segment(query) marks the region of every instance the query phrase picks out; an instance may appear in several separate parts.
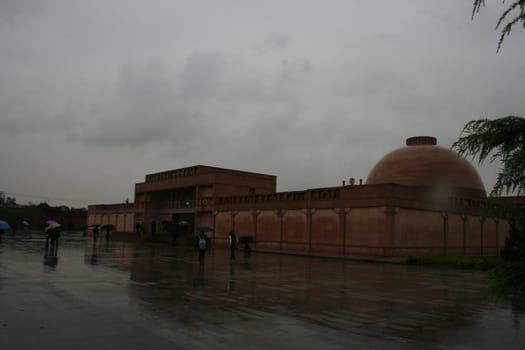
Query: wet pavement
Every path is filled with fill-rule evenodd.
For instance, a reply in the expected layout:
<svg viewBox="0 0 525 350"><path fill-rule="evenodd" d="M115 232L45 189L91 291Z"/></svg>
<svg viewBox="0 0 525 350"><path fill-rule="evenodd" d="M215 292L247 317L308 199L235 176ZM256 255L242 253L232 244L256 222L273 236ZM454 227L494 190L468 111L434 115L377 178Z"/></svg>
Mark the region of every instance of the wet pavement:
<svg viewBox="0 0 525 350"><path fill-rule="evenodd" d="M0 349L241 349L449 349L522 349L525 345L525 320L515 316L507 303L494 301L487 292L485 272L430 268L255 253L246 259L240 251L235 262L229 263L229 251L217 248L207 254L205 266L201 268L191 247L156 243L135 243L101 239L96 243L77 234L67 234L62 238L56 256L46 255L43 236L38 233L19 233L14 237L6 234L0 245Z"/></svg>

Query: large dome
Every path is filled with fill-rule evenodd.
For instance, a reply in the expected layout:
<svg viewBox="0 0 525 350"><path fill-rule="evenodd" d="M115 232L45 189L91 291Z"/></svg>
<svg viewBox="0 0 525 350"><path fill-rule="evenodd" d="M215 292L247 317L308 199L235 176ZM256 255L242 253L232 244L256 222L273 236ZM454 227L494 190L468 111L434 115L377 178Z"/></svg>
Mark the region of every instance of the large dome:
<svg viewBox="0 0 525 350"><path fill-rule="evenodd" d="M480 196L487 196L481 179L475 168L466 160L462 158L456 153L436 145L436 138L426 136L410 137L406 141L406 146L393 151L383 157L373 168L368 175L366 184L378 184L393 183L408 186L436 186L468 190Z"/></svg>

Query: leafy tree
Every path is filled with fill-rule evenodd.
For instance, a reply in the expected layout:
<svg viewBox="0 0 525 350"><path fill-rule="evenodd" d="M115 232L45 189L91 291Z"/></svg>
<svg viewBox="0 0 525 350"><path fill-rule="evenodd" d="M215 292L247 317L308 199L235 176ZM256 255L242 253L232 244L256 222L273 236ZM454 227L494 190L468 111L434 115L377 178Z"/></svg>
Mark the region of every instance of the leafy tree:
<svg viewBox="0 0 525 350"><path fill-rule="evenodd" d="M183 232L183 227L180 226L182 225L177 225L177 224L171 221L166 223L165 230L172 238L172 243L175 244L177 239L177 236L181 235Z"/></svg>
<svg viewBox="0 0 525 350"><path fill-rule="evenodd" d="M492 191L492 195L498 195L504 192L513 192L519 195L525 194L525 119L521 117L509 116L492 120L485 119L469 121L463 129L459 139L451 146L462 155L478 157L480 163L488 158L492 161L500 159L503 166L499 174L495 185ZM505 214L510 223L510 231L501 254L503 263L496 267L492 273L492 292L499 297L510 296L512 305L515 315L522 316L525 309L525 221L524 208L507 208Z"/></svg>
<svg viewBox="0 0 525 350"><path fill-rule="evenodd" d="M7 196L6 198L4 191L0 191L0 206L11 207L17 207L16 198Z"/></svg>
<svg viewBox="0 0 525 350"><path fill-rule="evenodd" d="M109 237L111 233L111 232L115 230L115 226L111 224L106 224L101 227L102 230L106 232L106 237Z"/></svg>
<svg viewBox="0 0 525 350"><path fill-rule="evenodd" d="M478 157L479 164L489 158L491 162L499 158L504 166L498 175L496 183L492 191L492 195L499 195L503 192L514 192L518 195L525 194L525 118L514 116L508 116L502 118L491 120L487 119L475 120L468 122L464 127L459 138L452 146L460 155Z"/></svg>
<svg viewBox="0 0 525 350"><path fill-rule="evenodd" d="M525 29L525 0L514 0L510 2L509 1L509 5L505 11L501 15L496 24L496 29L502 28L500 38L498 44L497 51L499 51L506 36L510 35L511 30L513 26L519 22L522 22L522 25ZM475 14L479 12L480 8L485 5L485 0L474 0L474 2L472 14L472 18L474 18Z"/></svg>
<svg viewBox="0 0 525 350"><path fill-rule="evenodd" d="M239 236L238 243L240 244L244 244L244 252L249 255L252 249L250 245L251 244L255 244L256 242L255 238L253 236L249 235L244 235L240 237Z"/></svg>
<svg viewBox="0 0 525 350"><path fill-rule="evenodd" d="M519 221L523 221L523 217L518 216L511 219L509 234L506 238L504 249L501 252L501 256L505 261L513 262L521 260L525 261L525 234L519 229L525 227L524 223Z"/></svg>

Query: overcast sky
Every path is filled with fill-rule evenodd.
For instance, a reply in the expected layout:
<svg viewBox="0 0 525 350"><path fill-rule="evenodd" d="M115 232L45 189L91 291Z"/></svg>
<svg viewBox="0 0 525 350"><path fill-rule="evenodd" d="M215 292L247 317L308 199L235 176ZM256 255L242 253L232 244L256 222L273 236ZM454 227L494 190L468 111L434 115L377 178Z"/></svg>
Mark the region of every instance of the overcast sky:
<svg viewBox="0 0 525 350"><path fill-rule="evenodd" d="M468 120L525 114L523 83L525 79L525 31L518 26L496 54L499 32L493 28L503 9L502 1L490 0L472 22L472 0L400 0L396 1L342 0L189 1L164 0L0 0L0 190L23 204L30 202L82 207L88 204L117 203L134 199L134 183L144 181L146 174L200 164L276 175L279 192L337 185L350 177L366 179L368 172L387 152L403 146L407 136L434 135L441 146L450 147ZM498 165L477 167L488 190L494 185Z"/></svg>

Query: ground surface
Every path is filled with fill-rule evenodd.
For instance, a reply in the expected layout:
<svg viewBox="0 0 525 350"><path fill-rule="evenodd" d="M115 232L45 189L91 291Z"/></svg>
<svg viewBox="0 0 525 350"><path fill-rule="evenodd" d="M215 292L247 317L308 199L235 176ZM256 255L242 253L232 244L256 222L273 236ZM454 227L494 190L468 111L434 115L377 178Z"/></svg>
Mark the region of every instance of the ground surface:
<svg viewBox="0 0 525 350"><path fill-rule="evenodd" d="M230 264L227 251L215 248L207 255L204 268L198 266L196 254L188 247L164 244L124 242L101 239L96 243L79 235L63 235L56 257L45 251L43 237L37 233L19 233L14 237L6 234L0 245L0 349L304 349L523 349L525 345L525 319L515 318L507 303L493 301L487 291L485 273L450 269L418 268L401 265L354 262L267 254L252 254L248 259L238 253L238 259Z"/></svg>

